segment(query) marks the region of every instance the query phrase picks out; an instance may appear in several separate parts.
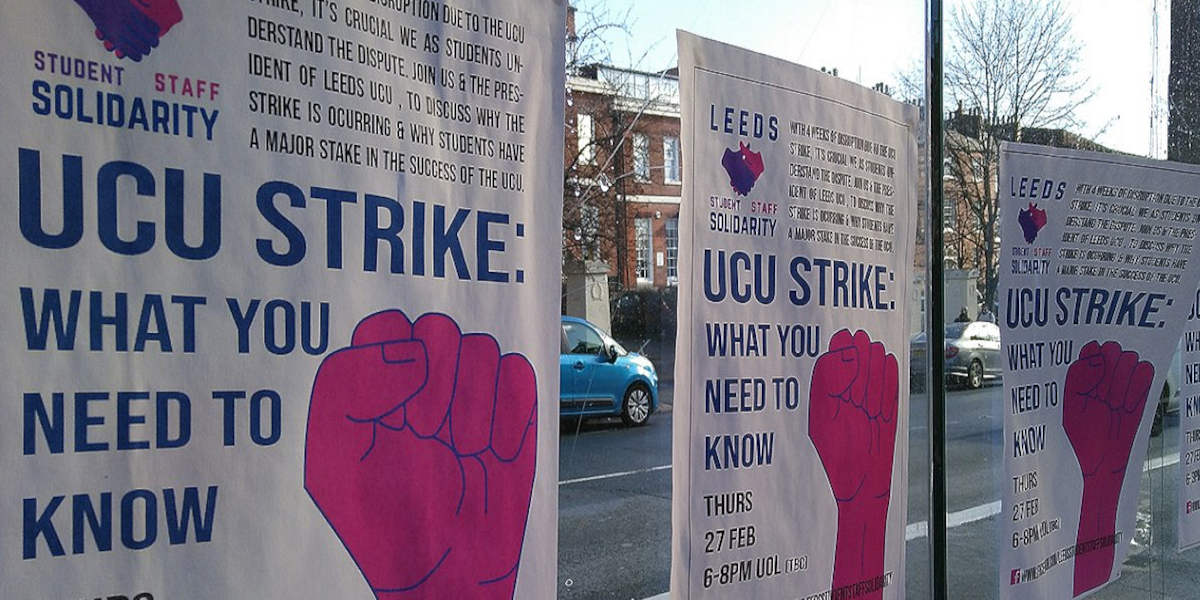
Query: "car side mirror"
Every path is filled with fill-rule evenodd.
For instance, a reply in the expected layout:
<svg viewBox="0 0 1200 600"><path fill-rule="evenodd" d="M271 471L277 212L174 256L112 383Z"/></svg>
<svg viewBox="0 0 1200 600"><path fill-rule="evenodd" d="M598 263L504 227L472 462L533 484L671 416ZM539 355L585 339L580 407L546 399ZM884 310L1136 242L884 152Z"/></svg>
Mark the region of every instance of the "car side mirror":
<svg viewBox="0 0 1200 600"><path fill-rule="evenodd" d="M615 346L609 345L605 347L604 355L610 363L615 363L618 357L618 354Z"/></svg>

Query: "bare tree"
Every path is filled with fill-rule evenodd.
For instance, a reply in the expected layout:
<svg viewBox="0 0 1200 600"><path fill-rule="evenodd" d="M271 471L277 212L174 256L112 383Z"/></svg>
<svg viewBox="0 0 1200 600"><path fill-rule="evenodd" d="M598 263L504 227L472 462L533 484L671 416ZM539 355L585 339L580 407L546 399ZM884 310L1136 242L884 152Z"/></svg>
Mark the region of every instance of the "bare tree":
<svg viewBox="0 0 1200 600"><path fill-rule="evenodd" d="M1196 0L1170 0L1170 49L1168 87L1168 156L1169 160L1200 164L1200 127L1200 95L1196 91L1200 86L1200 3Z"/></svg>
<svg viewBox="0 0 1200 600"><path fill-rule="evenodd" d="M949 23L950 42L944 68L947 107L956 107L947 122L945 143L947 200L955 224L945 232L949 253L956 257L958 268L979 268L984 306L990 309L994 305L997 285L999 244L998 164L1000 143L1005 140L1027 141L1025 133L1033 129L1078 130L1081 124L1076 111L1094 95L1087 78L1079 72L1080 45L1072 34L1072 19L1059 0L971 0L953 10Z"/></svg>
<svg viewBox="0 0 1200 600"><path fill-rule="evenodd" d="M650 77L635 68L645 60L646 54L616 58L612 54L613 40L630 36L630 13L615 11L600 2L571 12L568 35L566 152L564 173L563 238L564 259L604 260L616 263L619 282L625 279L628 221L625 196L638 194L640 186L632 159L633 134L645 113L672 101L661 84L668 77L664 71ZM580 114L587 114L590 122L581 126ZM634 69L614 67L618 62Z"/></svg>

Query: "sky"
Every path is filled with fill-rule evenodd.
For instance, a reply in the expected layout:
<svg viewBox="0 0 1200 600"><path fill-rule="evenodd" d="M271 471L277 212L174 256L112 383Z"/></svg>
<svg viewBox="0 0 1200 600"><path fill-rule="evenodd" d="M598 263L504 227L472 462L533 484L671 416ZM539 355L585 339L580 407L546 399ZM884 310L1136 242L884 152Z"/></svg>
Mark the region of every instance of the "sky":
<svg viewBox="0 0 1200 600"><path fill-rule="evenodd" d="M879 82L894 84L898 73L922 67L924 47L924 0L575 0L581 11L601 7L617 17L629 13L630 35L616 34L609 37L614 64L652 71L676 65L675 32L677 28L812 67L837 68L841 77L869 86ZM1078 113L1085 123L1079 133L1120 151L1144 155L1150 153L1150 82L1152 69L1153 9L1157 1L1159 13L1159 68L1161 131L1166 132L1165 96L1167 67L1169 60L1169 3L1164 0L1062 0L1073 20L1074 37L1081 43L1080 72L1088 78L1095 95ZM962 0L947 0L946 15L958 4Z"/></svg>

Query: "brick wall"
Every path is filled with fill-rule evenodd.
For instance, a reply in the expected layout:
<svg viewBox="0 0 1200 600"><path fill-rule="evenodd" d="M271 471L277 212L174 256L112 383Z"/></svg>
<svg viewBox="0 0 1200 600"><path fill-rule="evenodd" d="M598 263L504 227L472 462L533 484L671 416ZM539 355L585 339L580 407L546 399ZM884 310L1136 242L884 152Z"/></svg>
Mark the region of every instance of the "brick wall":
<svg viewBox="0 0 1200 600"><path fill-rule="evenodd" d="M627 239L631 241L627 258L625 287L630 288L640 285L651 285L660 288L673 284L668 277L669 258L667 244L667 221L678 219L680 205L676 203L629 203L627 209ZM636 228L638 219L644 219L649 221L651 236L648 271L650 278L639 281L637 271ZM618 271L614 268L611 275L616 276ZM662 264L658 263L661 256Z"/></svg>
<svg viewBox="0 0 1200 600"><path fill-rule="evenodd" d="M671 284L668 274L667 221L678 218L683 166L679 117L645 113L637 117L631 133L646 136L649 147L650 178L643 179L630 176L614 187L614 192L625 196L625 253L610 247L605 253L612 267L610 274L614 279L624 274L621 284L625 289L647 284L661 288ZM611 137L613 128L612 97L577 91L572 94L572 105L568 107L565 146L565 164L570 165L578 154L577 115L583 113L592 115L595 140ZM634 141L632 134L622 142L619 160L608 161L608 149L598 145L594 167L581 166L576 170L579 177L595 177L602 166L609 162L608 176L615 181L622 173L629 174L634 171ZM635 226L639 218L649 219L652 245L649 257L650 278L638 280ZM672 137L676 142L679 181L669 182L666 177L665 160L665 140ZM627 123L634 115L623 112L617 120ZM624 256L625 269L620 269L617 263Z"/></svg>

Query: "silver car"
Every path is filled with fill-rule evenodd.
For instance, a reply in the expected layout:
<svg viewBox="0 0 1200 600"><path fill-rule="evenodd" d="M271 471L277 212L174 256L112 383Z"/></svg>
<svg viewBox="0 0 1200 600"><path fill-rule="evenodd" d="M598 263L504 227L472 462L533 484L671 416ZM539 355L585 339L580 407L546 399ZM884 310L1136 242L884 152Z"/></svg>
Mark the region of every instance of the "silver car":
<svg viewBox="0 0 1200 600"><path fill-rule="evenodd" d="M945 371L948 380L962 383L973 389L981 387L985 382L999 380L1002 374L999 327L993 323L983 321L947 323L945 327ZM911 338L910 373L914 381L923 381L926 365L926 334L922 332Z"/></svg>

